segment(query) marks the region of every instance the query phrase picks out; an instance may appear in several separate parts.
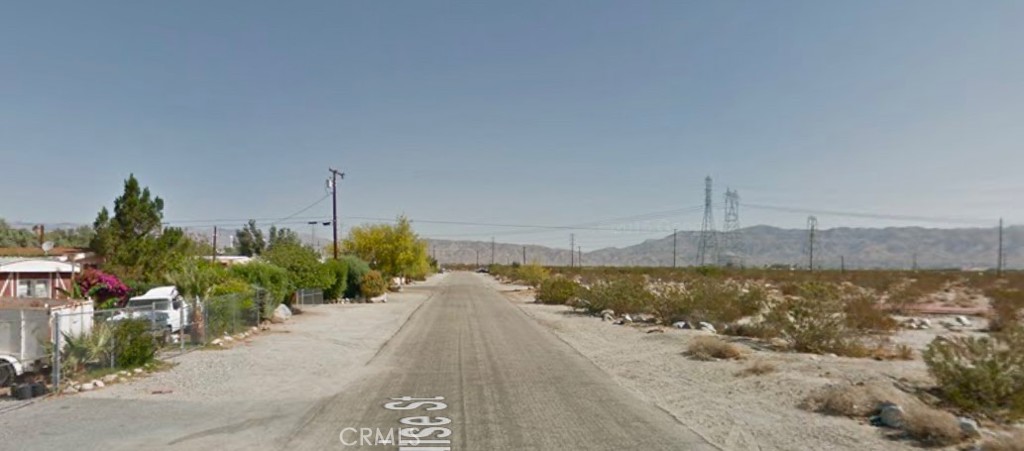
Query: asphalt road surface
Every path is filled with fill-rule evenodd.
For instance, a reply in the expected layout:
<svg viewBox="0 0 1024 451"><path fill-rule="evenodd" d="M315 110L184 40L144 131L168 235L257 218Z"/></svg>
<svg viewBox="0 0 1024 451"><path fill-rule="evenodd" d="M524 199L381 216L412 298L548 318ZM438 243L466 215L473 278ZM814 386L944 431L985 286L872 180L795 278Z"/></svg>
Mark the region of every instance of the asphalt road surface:
<svg viewBox="0 0 1024 451"><path fill-rule="evenodd" d="M453 273L438 288L439 292L425 302L368 365L367 375L334 396L313 405L284 442L287 449L360 449L459 450L690 450L715 449L663 411L616 384L612 378L513 305L477 274ZM402 436L399 428L415 428Z"/></svg>

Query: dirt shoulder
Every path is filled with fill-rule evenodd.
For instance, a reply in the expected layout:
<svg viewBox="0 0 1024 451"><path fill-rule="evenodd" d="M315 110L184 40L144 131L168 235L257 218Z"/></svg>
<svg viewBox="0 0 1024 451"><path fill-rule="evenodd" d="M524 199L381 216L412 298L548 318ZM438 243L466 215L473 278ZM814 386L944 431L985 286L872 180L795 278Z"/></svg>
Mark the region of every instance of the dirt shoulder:
<svg viewBox="0 0 1024 451"><path fill-rule="evenodd" d="M300 424L310 406L341 391L360 376L365 364L434 292L444 274L390 295L386 304L338 304L308 308L299 316L230 349L194 351L172 359L175 368L101 390L47 400L0 416L0 442L11 449L133 449L161 447L188 449L264 449L285 441Z"/></svg>
<svg viewBox="0 0 1024 451"><path fill-rule="evenodd" d="M635 327L614 325L599 318L575 313L567 307L535 304L532 292L521 287L500 284L496 281L492 284L524 311L617 380L622 385L676 417L679 422L721 448L730 450L801 449L898 450L919 449L911 443L885 438L883 430L867 424L866 420L827 416L800 409L797 405L812 391L834 383L892 384L897 381L912 383L926 377L925 365L920 361L884 361L761 351L751 341L722 337L745 346L748 351L744 359L737 361L695 361L682 354L690 342L706 332L661 328L661 332L646 333L653 326ZM776 369L768 374L743 376L738 374L756 362L767 362Z"/></svg>

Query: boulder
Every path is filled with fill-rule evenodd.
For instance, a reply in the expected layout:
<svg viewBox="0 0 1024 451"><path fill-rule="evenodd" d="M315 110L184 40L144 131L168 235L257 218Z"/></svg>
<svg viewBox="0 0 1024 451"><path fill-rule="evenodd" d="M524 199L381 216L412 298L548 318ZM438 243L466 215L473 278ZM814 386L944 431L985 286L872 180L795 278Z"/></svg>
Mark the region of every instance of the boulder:
<svg viewBox="0 0 1024 451"><path fill-rule="evenodd" d="M72 386L70 386L65 388L62 392L64 394L74 394L79 392L79 390Z"/></svg>
<svg viewBox="0 0 1024 451"><path fill-rule="evenodd" d="M379 296L370 298L367 302L374 303L386 303L387 301L387 293L385 293Z"/></svg>
<svg viewBox="0 0 1024 451"><path fill-rule="evenodd" d="M902 427L905 414L903 408L896 404L890 403L882 403L879 408L879 414L878 416L881 424L887 427L898 429Z"/></svg>
<svg viewBox="0 0 1024 451"><path fill-rule="evenodd" d="M674 323L671 325L675 328L680 329L690 329L691 327L687 322L683 321L678 321Z"/></svg>
<svg viewBox="0 0 1024 451"><path fill-rule="evenodd" d="M955 317L955 321L960 325L967 327L971 326L971 323L969 319L964 316L960 315Z"/></svg>
<svg viewBox="0 0 1024 451"><path fill-rule="evenodd" d="M275 323L282 323L287 320L291 318L292 314L291 310L286 305L282 304L273 310L273 314L271 320Z"/></svg>
<svg viewBox="0 0 1024 451"><path fill-rule="evenodd" d="M108 374L101 379L104 383L108 384L116 382L118 378L118 374Z"/></svg>
<svg viewBox="0 0 1024 451"><path fill-rule="evenodd" d="M78 385L78 390L82 392L92 391L95 387L92 382L86 382L88 383L84 383L79 386Z"/></svg>
<svg viewBox="0 0 1024 451"><path fill-rule="evenodd" d="M628 314L624 314L622 318L622 320L626 323L631 323L634 321L632 317Z"/></svg>
<svg viewBox="0 0 1024 451"><path fill-rule="evenodd" d="M101 380L95 380L90 383L95 387L93 388L103 388L105 387L105 383Z"/></svg>
<svg viewBox="0 0 1024 451"><path fill-rule="evenodd" d="M709 332L718 334L715 328L712 324L705 322L701 322L697 325L699 330Z"/></svg>
<svg viewBox="0 0 1024 451"><path fill-rule="evenodd" d="M969 437L980 437L981 433L980 428L978 424L975 420L965 417L958 417L958 421L963 434Z"/></svg>

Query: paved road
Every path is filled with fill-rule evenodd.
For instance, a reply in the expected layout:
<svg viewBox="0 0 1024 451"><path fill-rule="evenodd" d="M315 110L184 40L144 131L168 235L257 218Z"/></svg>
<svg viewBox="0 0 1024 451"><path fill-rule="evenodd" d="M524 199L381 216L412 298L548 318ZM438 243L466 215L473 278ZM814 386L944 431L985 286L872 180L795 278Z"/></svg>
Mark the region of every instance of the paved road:
<svg viewBox="0 0 1024 451"><path fill-rule="evenodd" d="M362 445L377 441L377 429L382 437L403 426L403 420L428 436L416 446L411 437L409 450L579 450L683 450L714 449L665 413L619 386L606 374L523 313L476 274L454 272L437 289L441 291L423 304L370 363L367 375L334 397L326 398L312 407L284 443L287 449L396 449L377 446L359 446L363 427L373 431L370 438L362 439ZM417 399L393 402L389 408L384 405L404 396ZM444 403L415 402L420 398Z"/></svg>

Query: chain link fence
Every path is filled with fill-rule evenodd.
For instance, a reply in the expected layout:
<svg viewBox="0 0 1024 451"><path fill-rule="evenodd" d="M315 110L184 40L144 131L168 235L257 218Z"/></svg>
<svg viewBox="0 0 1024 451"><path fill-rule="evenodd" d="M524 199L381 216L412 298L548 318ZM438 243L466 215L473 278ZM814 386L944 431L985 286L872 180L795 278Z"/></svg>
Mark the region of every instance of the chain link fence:
<svg viewBox="0 0 1024 451"><path fill-rule="evenodd" d="M295 305L303 306L318 305L324 304L324 297L322 289L299 289L295 295Z"/></svg>
<svg viewBox="0 0 1024 451"><path fill-rule="evenodd" d="M171 357L211 344L216 340L249 332L259 325L268 304L268 297L264 291L256 290L250 293L231 294L190 301L157 301L149 305L100 310L93 312L64 314L55 312L53 316L54 329L46 360L52 371L52 385L60 388L63 381L74 379L92 380L117 371L136 368L152 361L157 356Z"/></svg>

